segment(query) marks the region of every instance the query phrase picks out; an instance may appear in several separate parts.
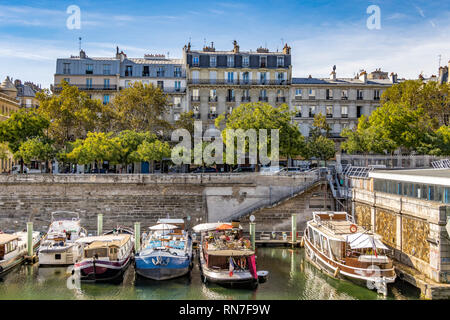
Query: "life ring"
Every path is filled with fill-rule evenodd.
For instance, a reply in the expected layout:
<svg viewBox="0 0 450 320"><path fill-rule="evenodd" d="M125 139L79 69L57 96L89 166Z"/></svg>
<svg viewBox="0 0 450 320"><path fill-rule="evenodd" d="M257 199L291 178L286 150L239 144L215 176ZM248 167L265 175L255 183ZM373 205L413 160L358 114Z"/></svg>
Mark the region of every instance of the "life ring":
<svg viewBox="0 0 450 320"><path fill-rule="evenodd" d="M350 227L350 232L352 233L356 233L357 231L357 226L354 224L353 223Z"/></svg>

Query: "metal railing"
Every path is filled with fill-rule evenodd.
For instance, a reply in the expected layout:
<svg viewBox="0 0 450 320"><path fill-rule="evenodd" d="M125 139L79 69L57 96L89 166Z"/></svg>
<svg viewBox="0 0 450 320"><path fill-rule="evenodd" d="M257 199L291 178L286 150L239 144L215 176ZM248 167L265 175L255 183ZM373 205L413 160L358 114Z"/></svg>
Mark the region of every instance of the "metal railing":
<svg viewBox="0 0 450 320"><path fill-rule="evenodd" d="M289 85L291 81L285 80L233 80L211 79L190 79L189 81L188 79L188 84L209 85Z"/></svg>

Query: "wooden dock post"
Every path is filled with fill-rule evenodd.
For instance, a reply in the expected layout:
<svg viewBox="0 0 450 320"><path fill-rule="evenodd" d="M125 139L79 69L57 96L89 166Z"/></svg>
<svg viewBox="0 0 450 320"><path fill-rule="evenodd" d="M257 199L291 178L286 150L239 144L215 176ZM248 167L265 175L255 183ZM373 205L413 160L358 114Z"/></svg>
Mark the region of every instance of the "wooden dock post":
<svg viewBox="0 0 450 320"><path fill-rule="evenodd" d="M140 250L140 222L135 222L134 226L134 230L135 246L135 253L138 253Z"/></svg>
<svg viewBox="0 0 450 320"><path fill-rule="evenodd" d="M99 213L97 217L97 234L98 236L102 234L103 232L103 214Z"/></svg>
<svg viewBox="0 0 450 320"><path fill-rule="evenodd" d="M27 253L29 257L32 257L34 253L33 250L33 222L27 222Z"/></svg>

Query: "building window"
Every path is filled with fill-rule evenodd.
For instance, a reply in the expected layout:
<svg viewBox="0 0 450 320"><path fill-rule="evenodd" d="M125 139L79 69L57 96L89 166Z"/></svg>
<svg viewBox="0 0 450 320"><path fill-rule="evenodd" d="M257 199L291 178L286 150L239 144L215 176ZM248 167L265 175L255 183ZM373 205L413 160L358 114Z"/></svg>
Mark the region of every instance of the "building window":
<svg viewBox="0 0 450 320"><path fill-rule="evenodd" d="M125 83L125 88L129 88L131 84L130 80L126 80Z"/></svg>
<svg viewBox="0 0 450 320"><path fill-rule="evenodd" d="M260 101L264 101L266 102L268 101L267 92L265 89L261 89L263 90L260 90L260 95L259 99Z"/></svg>
<svg viewBox="0 0 450 320"><path fill-rule="evenodd" d="M326 117L328 118L332 118L333 116L333 106L329 105L330 106L326 106Z"/></svg>
<svg viewBox="0 0 450 320"><path fill-rule="evenodd" d="M234 81L234 72L227 72L227 82L229 83L233 83Z"/></svg>
<svg viewBox="0 0 450 320"><path fill-rule="evenodd" d="M234 56L227 56L227 66L230 67L234 67Z"/></svg>
<svg viewBox="0 0 450 320"><path fill-rule="evenodd" d="M344 89L346 90L342 90L342 92L341 99L344 100L348 100L348 90Z"/></svg>
<svg viewBox="0 0 450 320"><path fill-rule="evenodd" d="M92 78L86 78L86 86L88 89L92 88Z"/></svg>
<svg viewBox="0 0 450 320"><path fill-rule="evenodd" d="M360 118L362 114L363 107L361 106L357 106L357 118Z"/></svg>
<svg viewBox="0 0 450 320"><path fill-rule="evenodd" d="M316 112L316 106L310 106L309 109L309 117L312 118L315 116Z"/></svg>
<svg viewBox="0 0 450 320"><path fill-rule="evenodd" d="M131 65L127 65L126 68L125 72L125 76L132 76L132 67Z"/></svg>
<svg viewBox="0 0 450 320"><path fill-rule="evenodd" d="M363 100L363 91L358 89L357 92L357 100Z"/></svg>
<svg viewBox="0 0 450 320"><path fill-rule="evenodd" d="M104 95L103 98L103 103L104 105L108 104L110 100L110 96L108 95Z"/></svg>
<svg viewBox="0 0 450 320"><path fill-rule="evenodd" d="M180 107L181 105L181 97L174 97L174 107Z"/></svg>
<svg viewBox="0 0 450 320"><path fill-rule="evenodd" d="M217 100L217 94L216 89L210 89L210 93L209 100L211 102L216 102Z"/></svg>
<svg viewBox="0 0 450 320"><path fill-rule="evenodd" d="M192 94L192 101L200 101L199 93L199 89L193 89Z"/></svg>
<svg viewBox="0 0 450 320"><path fill-rule="evenodd" d="M278 56L277 59L277 67L284 67L284 57L282 56Z"/></svg>
<svg viewBox="0 0 450 320"><path fill-rule="evenodd" d="M70 63L64 63L63 66L63 74L70 74Z"/></svg>
<svg viewBox="0 0 450 320"><path fill-rule="evenodd" d="M380 90L376 89L375 91L374 89L374 100L380 100Z"/></svg>
<svg viewBox="0 0 450 320"><path fill-rule="evenodd" d="M199 71L192 71L192 82L194 83L198 83L199 81Z"/></svg>
<svg viewBox="0 0 450 320"><path fill-rule="evenodd" d="M243 89L243 93L242 100L244 102L249 102L251 101L249 89L245 89L244 91Z"/></svg>
<svg viewBox="0 0 450 320"><path fill-rule="evenodd" d="M348 107L346 106L342 106L341 109L341 117L344 118L348 118Z"/></svg>
<svg viewBox="0 0 450 320"><path fill-rule="evenodd" d="M149 66L143 66L143 71L142 75L145 77L151 76L150 75L150 73Z"/></svg>
<svg viewBox="0 0 450 320"><path fill-rule="evenodd" d="M302 96L302 89L298 88L297 88L295 92L295 98L301 98Z"/></svg>
<svg viewBox="0 0 450 320"><path fill-rule="evenodd" d="M68 83L70 84L70 78L64 78L63 80Z"/></svg>
<svg viewBox="0 0 450 320"><path fill-rule="evenodd" d="M111 65L108 64L104 64L103 67L103 74L106 75L110 75L111 73Z"/></svg>
<svg viewBox="0 0 450 320"><path fill-rule="evenodd" d="M215 83L216 83L217 76L217 72L215 71L210 71L210 83L214 84Z"/></svg>
<svg viewBox="0 0 450 320"><path fill-rule="evenodd" d="M164 89L164 81L157 81L157 86L162 92Z"/></svg>
<svg viewBox="0 0 450 320"><path fill-rule="evenodd" d="M165 76L165 72L164 67L158 67L157 72L157 77L163 77Z"/></svg>
<svg viewBox="0 0 450 320"><path fill-rule="evenodd" d="M266 68L267 66L267 57L265 56L261 56L260 59L260 68Z"/></svg>
<svg viewBox="0 0 450 320"><path fill-rule="evenodd" d="M104 88L107 88L105 89L109 88L110 84L110 79L104 79Z"/></svg>
<svg viewBox="0 0 450 320"><path fill-rule="evenodd" d="M248 84L249 82L249 72L243 72L243 79L242 79L244 84Z"/></svg>
<svg viewBox="0 0 450 320"><path fill-rule="evenodd" d="M198 66L199 64L199 56L193 56L193 61L192 59L193 63L192 61L193 66Z"/></svg>
<svg viewBox="0 0 450 320"><path fill-rule="evenodd" d="M231 102L235 101L235 94L234 89L228 89L227 94L227 102Z"/></svg>
<svg viewBox="0 0 450 320"><path fill-rule="evenodd" d="M86 74L93 74L93 64L87 64L86 67Z"/></svg>
<svg viewBox="0 0 450 320"><path fill-rule="evenodd" d="M267 80L266 74L265 72L261 72L260 75L260 82L261 84L265 84L266 82L266 78Z"/></svg>
<svg viewBox="0 0 450 320"><path fill-rule="evenodd" d="M216 67L217 65L216 56L210 56L210 67Z"/></svg>
<svg viewBox="0 0 450 320"><path fill-rule="evenodd" d="M332 100L333 98L333 90L331 89L326 89L326 99L328 100Z"/></svg>
<svg viewBox="0 0 450 320"><path fill-rule="evenodd" d="M181 91L181 81L175 81L175 91Z"/></svg>
<svg viewBox="0 0 450 320"><path fill-rule="evenodd" d="M316 96L315 90L316 89L309 89L309 99L315 99L315 94Z"/></svg>
<svg viewBox="0 0 450 320"><path fill-rule="evenodd" d="M243 56L242 61L242 67L248 67L249 65L249 56Z"/></svg>
<svg viewBox="0 0 450 320"><path fill-rule="evenodd" d="M181 67L175 67L174 72L174 77L181 77L182 75Z"/></svg>
<svg viewBox="0 0 450 320"><path fill-rule="evenodd" d="M277 75L277 79L279 83L283 83L284 81L284 74L283 72L279 72Z"/></svg>

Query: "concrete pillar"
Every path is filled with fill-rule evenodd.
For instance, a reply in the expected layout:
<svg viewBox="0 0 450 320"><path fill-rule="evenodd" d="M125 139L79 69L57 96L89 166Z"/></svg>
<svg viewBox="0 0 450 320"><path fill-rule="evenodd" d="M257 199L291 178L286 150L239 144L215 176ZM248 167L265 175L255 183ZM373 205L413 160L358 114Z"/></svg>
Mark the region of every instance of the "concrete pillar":
<svg viewBox="0 0 450 320"><path fill-rule="evenodd" d="M250 222L249 225L250 238L252 247L252 250L255 250L255 224L254 222Z"/></svg>
<svg viewBox="0 0 450 320"><path fill-rule="evenodd" d="M101 214L98 214L97 219L97 234L98 236L102 234L103 232L103 214L99 213Z"/></svg>
<svg viewBox="0 0 450 320"><path fill-rule="evenodd" d="M402 250L402 218L401 214L397 214L396 217L396 246L398 250Z"/></svg>
<svg viewBox="0 0 450 320"><path fill-rule="evenodd" d="M27 222L27 250L28 256L33 256L33 223L31 222Z"/></svg>
<svg viewBox="0 0 450 320"><path fill-rule="evenodd" d="M370 209L371 211L371 223L372 229L371 231L375 233L376 231L376 208L373 206L372 205Z"/></svg>
<svg viewBox="0 0 450 320"><path fill-rule="evenodd" d="M134 230L135 246L135 253L138 253L140 250L140 234L141 236L140 227L140 222L135 222L134 226Z"/></svg>

